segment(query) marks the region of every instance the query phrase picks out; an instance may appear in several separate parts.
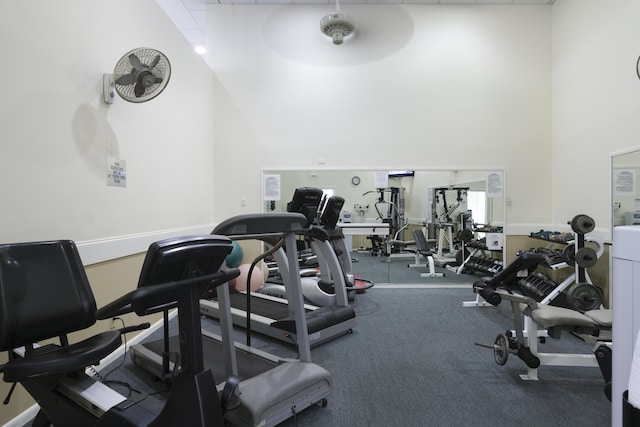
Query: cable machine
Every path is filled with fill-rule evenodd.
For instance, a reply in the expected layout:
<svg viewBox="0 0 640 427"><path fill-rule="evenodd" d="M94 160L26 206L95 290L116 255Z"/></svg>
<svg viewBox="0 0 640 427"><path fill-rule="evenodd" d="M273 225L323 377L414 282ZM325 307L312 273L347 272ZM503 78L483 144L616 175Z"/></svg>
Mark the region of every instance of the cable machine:
<svg viewBox="0 0 640 427"><path fill-rule="evenodd" d="M363 193L363 196L374 192L378 192L378 198L374 205L378 218L384 223L389 224L389 237L395 241L403 241L404 230L407 228L407 222L405 218L405 187L390 187L388 188L380 188ZM380 252L387 257L389 254L401 250L393 245L387 248L385 242L380 236L369 236L372 242L372 255L376 255ZM385 200L385 193L389 193L389 200Z"/></svg>
<svg viewBox="0 0 640 427"><path fill-rule="evenodd" d="M455 225L453 218L453 214L465 200L469 187L438 187L430 189L432 190L431 198L432 202L430 207L430 218L427 217L428 237L434 240L437 229L437 252L435 260L440 267L457 261L454 255L456 251L456 245L454 229ZM456 202L448 205L447 198L447 192L456 191ZM467 222L464 218L460 225L460 229L465 229ZM438 212L439 205L443 208ZM428 227L432 224L433 228Z"/></svg>

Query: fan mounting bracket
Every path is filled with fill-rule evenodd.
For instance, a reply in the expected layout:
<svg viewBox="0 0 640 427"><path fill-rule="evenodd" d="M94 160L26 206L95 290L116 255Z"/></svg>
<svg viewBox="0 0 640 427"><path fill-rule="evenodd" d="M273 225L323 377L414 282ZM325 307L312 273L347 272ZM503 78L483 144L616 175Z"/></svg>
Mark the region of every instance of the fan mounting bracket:
<svg viewBox="0 0 640 427"><path fill-rule="evenodd" d="M113 74L109 73L103 73L103 99L106 104L114 104L116 94L115 85Z"/></svg>

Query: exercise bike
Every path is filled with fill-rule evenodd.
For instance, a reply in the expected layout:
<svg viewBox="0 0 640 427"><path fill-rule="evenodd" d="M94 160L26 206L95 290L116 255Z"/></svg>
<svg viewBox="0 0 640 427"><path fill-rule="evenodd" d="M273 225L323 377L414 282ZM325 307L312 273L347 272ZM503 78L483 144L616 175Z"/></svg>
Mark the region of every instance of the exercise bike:
<svg viewBox="0 0 640 427"><path fill-rule="evenodd" d="M96 311L96 303L75 243L68 240L0 245L0 351L9 351L9 361L0 367L5 382L13 383L8 400L16 384L20 382L41 407L33 422L33 427L56 426L174 426L178 425L207 427L224 425L223 408L234 396L233 379L226 380L229 387L220 398L211 371L203 367L199 298L209 287L222 285L239 274L237 269L218 271L232 247L230 240L225 237L207 235L193 237L169 239L151 244L145 259L138 288ZM128 399L85 373L85 367L94 365L121 346L121 334L148 328L149 323L103 332L73 344L69 343L68 334L88 328L98 320L107 319L133 312L141 316L177 306L181 341L181 360L180 369L173 381L169 397L165 402L143 395ZM37 345L36 343L58 337L61 344Z"/></svg>

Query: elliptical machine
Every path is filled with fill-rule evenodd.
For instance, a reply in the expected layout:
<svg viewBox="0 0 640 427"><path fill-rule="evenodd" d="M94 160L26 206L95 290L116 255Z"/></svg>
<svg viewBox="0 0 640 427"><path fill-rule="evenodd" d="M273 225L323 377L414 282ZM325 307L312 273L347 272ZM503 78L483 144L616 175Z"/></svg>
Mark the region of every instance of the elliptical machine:
<svg viewBox="0 0 640 427"><path fill-rule="evenodd" d="M0 351L9 351L9 361L0 366L5 382L21 383L41 407L32 425L38 427L51 426L171 426L182 425L206 427L224 425L222 406L211 371L203 367L202 345L200 329L199 297L207 288L225 283L239 274L237 269L217 271L232 248L231 241L224 237L208 236L169 239L151 244L145 259L138 288L98 310L75 243L68 240L0 245ZM107 319L131 312L141 316L168 308L177 307L181 340L181 369L174 380L168 400L164 403L150 396L126 398L86 374L85 367L95 364L121 346L121 334L148 328L149 323L103 332L73 344L69 343L68 334L90 327L99 319ZM37 342L58 337L61 343L39 346ZM231 378L223 395L234 396L233 383Z"/></svg>

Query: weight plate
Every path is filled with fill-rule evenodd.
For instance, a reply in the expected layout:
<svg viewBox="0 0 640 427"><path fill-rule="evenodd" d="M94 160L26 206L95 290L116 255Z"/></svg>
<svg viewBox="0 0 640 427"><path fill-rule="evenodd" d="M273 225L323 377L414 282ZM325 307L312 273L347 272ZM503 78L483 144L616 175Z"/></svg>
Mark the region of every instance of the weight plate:
<svg viewBox="0 0 640 427"><path fill-rule="evenodd" d="M574 217L570 222L572 230L577 233L581 234L585 234L591 232L595 227L595 222L589 215L581 214Z"/></svg>
<svg viewBox="0 0 640 427"><path fill-rule="evenodd" d="M494 358L497 364L502 366L507 362L509 353L509 347L508 338L503 334L499 334L496 338L494 344Z"/></svg>
<svg viewBox="0 0 640 427"><path fill-rule="evenodd" d="M466 243L470 242L473 239L474 235L472 231L468 229L464 229L459 232L459 239Z"/></svg>
<svg viewBox="0 0 640 427"><path fill-rule="evenodd" d="M563 253L563 257L565 261L568 265L574 265L575 261L575 244L569 244L564 248Z"/></svg>
<svg viewBox="0 0 640 427"><path fill-rule="evenodd" d="M577 283L568 288L567 294L567 301L576 310L583 312L596 309L602 304L602 291L597 287L588 283Z"/></svg>
<svg viewBox="0 0 640 427"><path fill-rule="evenodd" d="M579 249L575 255L575 263L580 267L585 268L589 268L595 265L597 261L597 254L595 250L588 247L584 247Z"/></svg>

